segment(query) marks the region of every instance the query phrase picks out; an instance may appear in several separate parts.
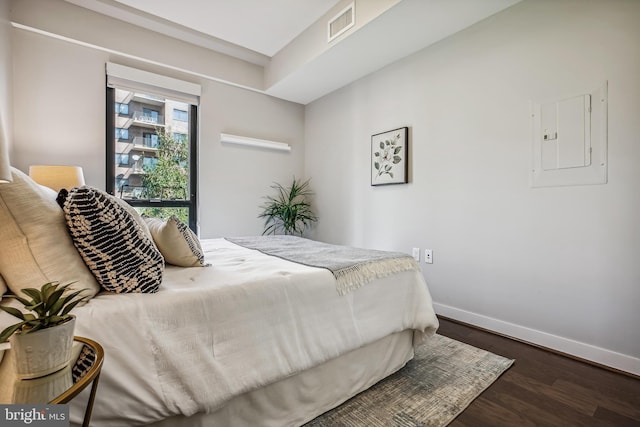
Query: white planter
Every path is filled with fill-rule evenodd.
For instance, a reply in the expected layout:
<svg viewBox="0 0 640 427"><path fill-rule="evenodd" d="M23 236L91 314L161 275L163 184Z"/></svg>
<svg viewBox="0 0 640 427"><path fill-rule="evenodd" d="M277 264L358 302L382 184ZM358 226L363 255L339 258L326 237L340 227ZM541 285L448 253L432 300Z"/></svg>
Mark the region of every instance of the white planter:
<svg viewBox="0 0 640 427"><path fill-rule="evenodd" d="M18 378L24 379L37 378L57 371L63 368L70 362L75 324L75 315L71 319L63 324L26 334L14 334L11 338L11 348L14 353L16 365L16 371Z"/></svg>

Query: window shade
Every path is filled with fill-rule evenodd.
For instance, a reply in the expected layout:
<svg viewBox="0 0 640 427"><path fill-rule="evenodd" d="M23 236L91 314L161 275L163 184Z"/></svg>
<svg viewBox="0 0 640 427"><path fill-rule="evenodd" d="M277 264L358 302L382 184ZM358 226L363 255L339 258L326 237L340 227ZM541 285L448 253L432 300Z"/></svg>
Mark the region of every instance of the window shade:
<svg viewBox="0 0 640 427"><path fill-rule="evenodd" d="M201 92L201 85L141 70L109 62L106 63L107 85L110 87L116 87L133 91L147 92L195 105L199 105L199 99Z"/></svg>

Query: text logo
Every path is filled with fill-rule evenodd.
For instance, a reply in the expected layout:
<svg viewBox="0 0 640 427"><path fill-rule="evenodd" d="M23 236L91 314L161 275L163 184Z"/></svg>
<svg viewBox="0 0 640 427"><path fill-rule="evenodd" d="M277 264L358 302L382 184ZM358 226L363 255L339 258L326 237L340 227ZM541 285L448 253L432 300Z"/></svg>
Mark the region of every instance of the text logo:
<svg viewBox="0 0 640 427"><path fill-rule="evenodd" d="M9 427L12 426L26 426L49 427L69 427L69 409L68 405L31 405L0 405L0 425Z"/></svg>

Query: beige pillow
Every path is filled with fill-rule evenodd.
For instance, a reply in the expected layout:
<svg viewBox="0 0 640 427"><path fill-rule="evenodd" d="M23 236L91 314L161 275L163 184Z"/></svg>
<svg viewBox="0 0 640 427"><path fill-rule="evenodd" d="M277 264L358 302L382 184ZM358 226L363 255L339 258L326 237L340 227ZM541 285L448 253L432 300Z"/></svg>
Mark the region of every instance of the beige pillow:
<svg viewBox="0 0 640 427"><path fill-rule="evenodd" d="M167 221L157 218L144 217L156 245L162 254L167 263L183 267L200 267L205 265L203 250L195 233L190 229L175 216L171 216Z"/></svg>
<svg viewBox="0 0 640 427"><path fill-rule="evenodd" d="M1 297L6 293L7 289L6 284L4 280L0 274L0 297Z"/></svg>
<svg viewBox="0 0 640 427"><path fill-rule="evenodd" d="M117 203L126 210L140 227L145 235L152 241L152 236L148 227L147 223L136 209L124 200L114 196L111 196L112 200Z"/></svg>
<svg viewBox="0 0 640 427"><path fill-rule="evenodd" d="M78 253L68 233L63 212L56 201L56 192L37 184L19 170L12 168L13 183L0 184L0 271L8 287L14 294L23 295L21 289L30 287L39 288L45 283L52 281L63 283L76 282L69 288L73 290L86 289L84 295L91 298L99 291L100 287Z"/></svg>

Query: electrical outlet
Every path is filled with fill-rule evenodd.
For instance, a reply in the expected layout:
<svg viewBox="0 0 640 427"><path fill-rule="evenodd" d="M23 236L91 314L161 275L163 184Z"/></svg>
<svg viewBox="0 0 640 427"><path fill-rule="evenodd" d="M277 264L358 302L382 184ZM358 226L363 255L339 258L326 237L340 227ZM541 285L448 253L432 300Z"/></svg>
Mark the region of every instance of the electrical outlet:
<svg viewBox="0 0 640 427"><path fill-rule="evenodd" d="M431 249L425 249L425 255L424 257L425 263L433 264L433 254Z"/></svg>
<svg viewBox="0 0 640 427"><path fill-rule="evenodd" d="M420 248L413 248L412 253L412 255L416 261L420 261Z"/></svg>

